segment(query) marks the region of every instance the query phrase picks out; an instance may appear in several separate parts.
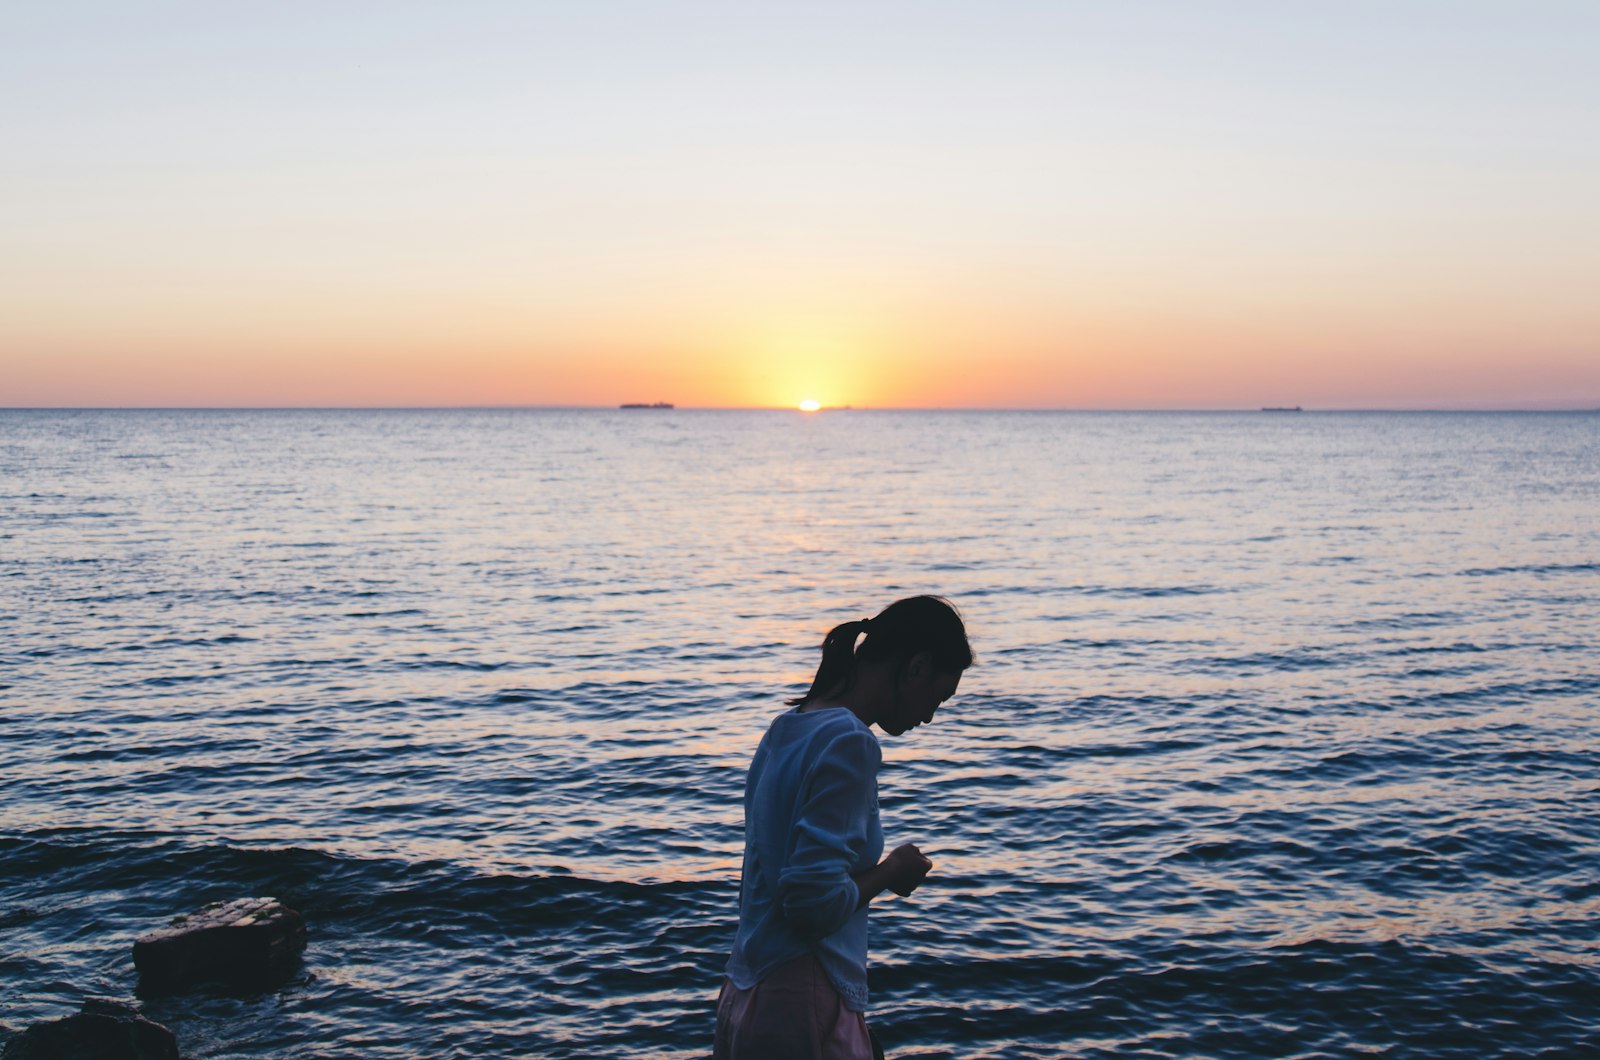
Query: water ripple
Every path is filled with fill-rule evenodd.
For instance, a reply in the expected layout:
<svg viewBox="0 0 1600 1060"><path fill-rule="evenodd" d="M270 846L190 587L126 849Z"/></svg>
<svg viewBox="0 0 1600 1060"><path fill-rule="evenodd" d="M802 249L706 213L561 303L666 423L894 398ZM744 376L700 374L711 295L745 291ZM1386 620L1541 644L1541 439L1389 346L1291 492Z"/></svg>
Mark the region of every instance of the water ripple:
<svg viewBox="0 0 1600 1060"><path fill-rule="evenodd" d="M0 973L8 987L0 1037L96 995L133 998L130 940L173 914L217 898L274 893L304 911L311 930L306 966L283 990L248 998L199 995L144 1003L198 1058L357 1056L701 1057L734 923L744 769L767 719L809 679L824 628L907 592L944 591L968 614L980 662L933 724L885 745L880 805L890 841L918 841L937 864L924 889L873 911L873 1021L894 1057L1580 1056L1600 1048L1593 1001L1600 989L1600 665L1600 419L1573 416L1180 415L622 413L486 412L0 412L0 575Z"/></svg>

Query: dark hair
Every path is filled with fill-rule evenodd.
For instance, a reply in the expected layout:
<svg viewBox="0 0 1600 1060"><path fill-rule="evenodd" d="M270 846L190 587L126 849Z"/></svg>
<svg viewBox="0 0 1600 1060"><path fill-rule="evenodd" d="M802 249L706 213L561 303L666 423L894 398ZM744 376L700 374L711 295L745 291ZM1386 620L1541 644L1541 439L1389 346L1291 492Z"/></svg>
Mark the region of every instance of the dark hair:
<svg viewBox="0 0 1600 1060"><path fill-rule="evenodd" d="M952 603L938 596L923 595L898 600L871 619L846 622L831 629L822 644L822 660L807 694L786 702L798 707L848 684L857 664L895 658L906 660L923 651L930 652L935 671L960 674L974 662L962 619ZM865 638L857 648L857 638L864 634Z"/></svg>

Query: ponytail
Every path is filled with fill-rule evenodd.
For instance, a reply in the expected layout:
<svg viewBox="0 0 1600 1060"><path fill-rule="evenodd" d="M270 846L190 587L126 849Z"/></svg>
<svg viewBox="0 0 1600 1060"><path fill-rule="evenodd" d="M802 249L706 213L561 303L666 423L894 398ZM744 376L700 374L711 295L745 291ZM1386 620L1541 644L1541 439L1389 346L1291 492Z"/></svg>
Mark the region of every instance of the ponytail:
<svg viewBox="0 0 1600 1060"><path fill-rule="evenodd" d="M896 601L873 618L847 622L833 628L822 643L822 659L807 694L787 701L790 706L802 706L847 688L854 675L857 663L897 657L904 661L922 651L930 652L935 670L950 673L961 673L974 662L961 617L952 604L937 596L917 596ZM857 641L864 633L866 637L857 648Z"/></svg>
<svg viewBox="0 0 1600 1060"><path fill-rule="evenodd" d="M870 618L843 623L833 628L826 636L821 647L822 659L810 688L805 695L788 701L788 705L800 706L831 692L845 684L854 667L857 639L870 627Z"/></svg>

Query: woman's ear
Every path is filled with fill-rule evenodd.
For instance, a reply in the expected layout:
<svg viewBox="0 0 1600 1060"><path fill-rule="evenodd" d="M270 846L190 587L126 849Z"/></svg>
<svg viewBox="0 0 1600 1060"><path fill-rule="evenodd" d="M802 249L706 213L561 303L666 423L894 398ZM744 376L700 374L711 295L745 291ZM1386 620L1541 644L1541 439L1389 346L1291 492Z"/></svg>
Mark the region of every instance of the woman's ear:
<svg viewBox="0 0 1600 1060"><path fill-rule="evenodd" d="M910 657L903 672L906 679L922 682L931 678L933 668L931 652L924 650Z"/></svg>

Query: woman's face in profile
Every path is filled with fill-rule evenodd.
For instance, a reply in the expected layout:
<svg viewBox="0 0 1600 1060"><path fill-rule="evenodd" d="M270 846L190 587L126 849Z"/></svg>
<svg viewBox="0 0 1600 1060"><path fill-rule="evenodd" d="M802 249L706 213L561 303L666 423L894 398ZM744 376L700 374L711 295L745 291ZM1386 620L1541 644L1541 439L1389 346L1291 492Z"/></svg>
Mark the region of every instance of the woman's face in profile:
<svg viewBox="0 0 1600 1060"><path fill-rule="evenodd" d="M956 693L961 677L961 672L948 673L933 669L926 655L922 655L912 660L901 680L893 709L879 723L886 733L897 736L931 720L938 707Z"/></svg>

